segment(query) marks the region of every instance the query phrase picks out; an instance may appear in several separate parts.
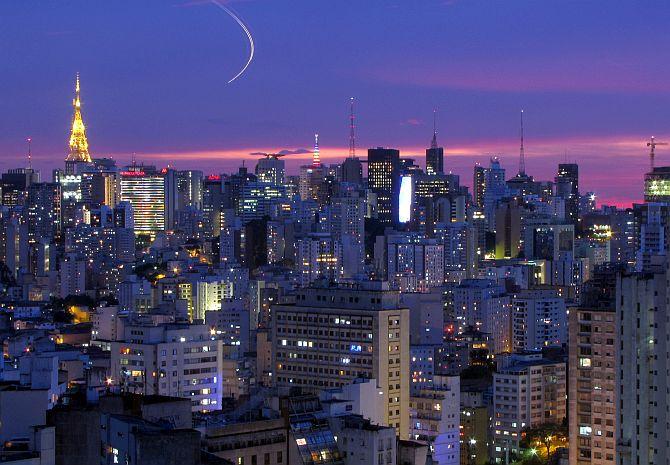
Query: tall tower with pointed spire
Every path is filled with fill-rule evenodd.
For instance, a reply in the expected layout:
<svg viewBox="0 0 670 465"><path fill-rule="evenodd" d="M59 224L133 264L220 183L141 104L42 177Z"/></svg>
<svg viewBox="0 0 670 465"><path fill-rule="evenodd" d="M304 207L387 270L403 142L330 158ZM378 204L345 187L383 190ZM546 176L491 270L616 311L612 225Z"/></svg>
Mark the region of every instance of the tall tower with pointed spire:
<svg viewBox="0 0 670 465"><path fill-rule="evenodd" d="M520 127L520 147L519 166L519 170L518 174L520 178L526 175L525 168L525 159L524 138L523 115L524 112L522 108L521 112Z"/></svg>
<svg viewBox="0 0 670 465"><path fill-rule="evenodd" d="M83 120L81 110L80 85L79 76L77 72L76 80L75 97L73 100L74 111L72 121L71 132L69 142L69 152L66 158L66 162L76 163L78 162L87 163L91 163L92 161L89 151L88 141L86 135L86 129Z"/></svg>
<svg viewBox="0 0 670 465"><path fill-rule="evenodd" d="M430 175L444 174L444 150L442 147L438 147L437 138L436 110L434 110L433 117L434 115L433 122L434 130L430 148L426 150L426 173Z"/></svg>
<svg viewBox="0 0 670 465"><path fill-rule="evenodd" d="M318 139L318 134L313 135L315 138L313 156L313 161L312 166L316 168L320 167L321 166L320 157L320 153Z"/></svg>
<svg viewBox="0 0 670 465"><path fill-rule="evenodd" d="M353 159L356 155L355 129L354 101L354 97L351 97L350 102L350 124L349 157Z"/></svg>

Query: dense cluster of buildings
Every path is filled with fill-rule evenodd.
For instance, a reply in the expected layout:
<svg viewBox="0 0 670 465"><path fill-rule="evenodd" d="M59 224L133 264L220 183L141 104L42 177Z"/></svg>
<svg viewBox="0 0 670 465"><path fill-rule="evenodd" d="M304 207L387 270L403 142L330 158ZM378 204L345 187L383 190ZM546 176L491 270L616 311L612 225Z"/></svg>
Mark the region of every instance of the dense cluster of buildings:
<svg viewBox="0 0 670 465"><path fill-rule="evenodd" d="M561 163L552 182L537 180L525 171L522 137L519 171L510 177L496 156L485 166L475 165L471 189L450 172L435 133L422 168L393 148L370 148L365 160L356 155L353 130L349 156L340 164L326 165L320 161L317 135L312 162L289 176L281 154L262 155L252 173L244 165L232 175L131 163L128 167L91 155L81 110L79 79L66 164L47 181L32 167L12 169L0 176L0 335L4 344L0 368L0 462L27 464L180 464L221 463L239 465L478 465L533 460L561 460L572 465L670 463L670 333L667 256L670 219L670 167L656 167L645 177L645 202L626 209L596 205L594 194L580 191L578 164Z"/></svg>

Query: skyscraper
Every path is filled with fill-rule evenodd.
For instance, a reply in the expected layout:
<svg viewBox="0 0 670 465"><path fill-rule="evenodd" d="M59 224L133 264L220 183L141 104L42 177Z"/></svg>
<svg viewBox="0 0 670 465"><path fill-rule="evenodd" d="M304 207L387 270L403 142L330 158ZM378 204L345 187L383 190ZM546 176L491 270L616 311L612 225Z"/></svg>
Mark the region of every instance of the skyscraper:
<svg viewBox="0 0 670 465"><path fill-rule="evenodd" d="M437 131L435 123L434 126L434 130L430 148L426 150L426 172L428 175L439 174L444 174L444 149L438 146L436 136L437 138Z"/></svg>
<svg viewBox="0 0 670 465"><path fill-rule="evenodd" d="M134 228L136 233L154 234L165 229L166 225L166 207L165 176L159 172L152 166L131 165L121 172L121 201L129 202L132 206L134 218Z"/></svg>
<svg viewBox="0 0 670 465"><path fill-rule="evenodd" d="M398 222L399 203L400 179L400 154L398 149L387 149L380 147L372 149L368 149L368 188L377 196L377 217L383 223L394 223Z"/></svg>
<svg viewBox="0 0 670 465"><path fill-rule="evenodd" d="M619 340L615 309L617 272L623 267L609 266L597 267L592 279L586 283L579 307L570 311L569 320L569 379L568 383L569 421L569 435L570 439L569 458L570 465L613 465L616 461L616 435L618 423L616 412L616 404L618 393L616 384L617 348Z"/></svg>
<svg viewBox="0 0 670 465"><path fill-rule="evenodd" d="M618 363L617 386L618 400L615 405L618 422L616 436L617 458L616 463L622 465L651 464L667 464L670 453L668 441L670 434L670 395L668 388L670 381L669 351L670 327L668 320L668 283L667 264L641 273L624 274L617 279L616 290L616 326L619 340L617 346ZM590 362L591 358L584 357Z"/></svg>
<svg viewBox="0 0 670 465"><path fill-rule="evenodd" d="M268 154L268 155L258 160L255 169L255 173L259 182L271 184L277 186L284 184L285 170L285 162L279 158L282 154Z"/></svg>
<svg viewBox="0 0 670 465"><path fill-rule="evenodd" d="M480 165L475 165L474 169L473 178L473 200L476 206L483 207L484 194L486 187L486 169Z"/></svg>
<svg viewBox="0 0 670 465"><path fill-rule="evenodd" d="M563 163L558 165L558 172L555 180L556 184L556 195L564 199L566 203L566 221L576 224L579 218L579 174L578 165L574 163Z"/></svg>

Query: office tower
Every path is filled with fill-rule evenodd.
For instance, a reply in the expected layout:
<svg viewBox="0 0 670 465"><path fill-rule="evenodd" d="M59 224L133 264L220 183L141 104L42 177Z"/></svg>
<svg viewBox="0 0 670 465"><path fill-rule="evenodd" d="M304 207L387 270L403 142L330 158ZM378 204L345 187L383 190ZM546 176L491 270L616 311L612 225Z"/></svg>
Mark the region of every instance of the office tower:
<svg viewBox="0 0 670 465"><path fill-rule="evenodd" d="M408 438L409 402L409 310L400 307L397 292L343 287L339 288L309 288L298 291L295 304L273 306L274 323L273 334L273 358L276 373L275 380L278 387L283 388L299 387L314 392L340 387L351 383L358 378L374 379L386 400L387 409L384 410L384 424L395 427L401 438Z"/></svg>
<svg viewBox="0 0 670 465"><path fill-rule="evenodd" d="M295 251L295 263L297 278L297 284L303 287L307 286L317 280L324 279L330 282L337 282L341 278L342 272L342 246L340 242L336 240L328 233L311 233L296 240Z"/></svg>
<svg viewBox="0 0 670 465"><path fill-rule="evenodd" d="M282 210L289 202L283 186L259 181L251 181L244 185L241 192L239 213L244 223L254 220L259 220L267 217L276 218L281 214Z"/></svg>
<svg viewBox="0 0 670 465"><path fill-rule="evenodd" d="M5 239L0 246L3 246L4 252L3 260L13 278L18 278L20 274L29 272L30 251L29 242L29 233L27 224L18 217L9 216L4 218L2 223L3 229L2 239Z"/></svg>
<svg viewBox="0 0 670 465"><path fill-rule="evenodd" d="M223 200L223 185L221 175L208 175L203 182L203 200L202 205L204 224L204 232L207 237L217 237L221 229L221 215Z"/></svg>
<svg viewBox="0 0 670 465"><path fill-rule="evenodd" d="M363 184L363 175L362 164L359 158L355 157L348 157L342 162L341 169L341 182L348 183L360 186Z"/></svg>
<svg viewBox="0 0 670 465"><path fill-rule="evenodd" d="M115 169L112 171L84 171L81 175L81 186L82 202L90 208L94 209L99 208L103 205L113 207L118 203L120 191L118 174Z"/></svg>
<svg viewBox="0 0 670 465"><path fill-rule="evenodd" d="M0 204L11 207L23 204L28 190L29 186L34 183L40 182L40 177L38 172L30 168L19 168L15 169L11 169L4 173L0 179Z"/></svg>
<svg viewBox="0 0 670 465"><path fill-rule="evenodd" d="M566 200L566 215L565 220L575 225L579 219L579 201L580 197L579 190L579 173L577 164L569 163L563 163L558 165L558 173L555 180L556 184L556 195Z"/></svg>
<svg viewBox="0 0 670 465"><path fill-rule="evenodd" d="M667 464L670 457L668 441L670 434L670 395L668 390L670 385L669 347L670 327L668 320L668 284L667 264L651 266L643 273L623 274L616 281L616 330L618 334L618 362L616 416L618 426L616 436L617 458L616 463L622 465L651 464Z"/></svg>
<svg viewBox="0 0 670 465"><path fill-rule="evenodd" d="M569 375L568 379L569 423L569 465L613 465L616 461L616 436L618 425L616 406L618 395L616 382L617 372L617 351L619 336L616 324L616 289L617 273L624 269L625 264L598 267L594 273L594 277L586 283L579 306L570 310L569 319Z"/></svg>
<svg viewBox="0 0 670 465"><path fill-rule="evenodd" d="M527 219L524 221L523 240L523 250L525 259L541 259L555 261L574 258L574 225L570 224L553 224L549 221L541 219L536 222L532 219Z"/></svg>
<svg viewBox="0 0 670 465"><path fill-rule="evenodd" d="M255 173L259 182L270 184L276 186L280 186L284 184L285 170L285 162L279 158L283 155L277 154L267 154L264 158L260 158L257 162L255 169Z"/></svg>
<svg viewBox="0 0 670 465"><path fill-rule="evenodd" d="M154 235L158 232L166 229L166 178L163 173L156 171L155 167L151 166L131 165L120 173L121 179L121 201L127 202L132 206L134 219L134 229L137 234L149 234Z"/></svg>
<svg viewBox="0 0 670 465"><path fill-rule="evenodd" d="M27 200L25 210L29 236L29 240L32 244L42 239L53 241L59 237L61 229L61 186L57 183L32 183L28 189Z"/></svg>
<svg viewBox="0 0 670 465"><path fill-rule="evenodd" d="M529 289L514 293L511 300L512 324L512 349L518 352L539 350L547 346L560 346L567 343L567 320L568 316L564 298L558 295L557 289Z"/></svg>
<svg viewBox="0 0 670 465"><path fill-rule="evenodd" d="M492 353L497 354L504 352L510 352L512 347L511 330L510 299L504 292L503 288L492 280L484 279L466 279L453 289L454 318L457 322L459 334L471 327L488 334L492 340L491 347Z"/></svg>
<svg viewBox="0 0 670 465"><path fill-rule="evenodd" d="M205 325L173 324L148 325L125 324L122 339L111 342L111 368L113 385L120 387L122 391L145 395L160 395L191 398L192 411L207 411L220 409L222 396L222 340L212 340L209 327Z"/></svg>
<svg viewBox="0 0 670 465"><path fill-rule="evenodd" d="M484 193L486 189L486 168L483 167L477 164L474 168L473 181L473 200L476 206L483 208L484 204Z"/></svg>
<svg viewBox="0 0 670 465"><path fill-rule="evenodd" d="M400 187L400 164L399 151L395 149L386 149L380 147L368 150L368 188L372 193L376 195L377 205L377 217L380 222L389 224L398 222L398 207Z"/></svg>
<svg viewBox="0 0 670 465"><path fill-rule="evenodd" d="M163 177L164 181L164 226L166 230L174 230L177 218L178 201L178 186L179 178L177 170L166 168L160 171L160 173Z"/></svg>
<svg viewBox="0 0 670 465"><path fill-rule="evenodd" d="M435 287L442 286L444 282L444 246L437 238L427 238L414 233L394 233L389 235L378 237L378 241L385 242L385 250L384 254L385 260L384 268L385 272L384 278L389 282L392 288L405 292L423 292ZM378 253L376 249L375 254L376 261Z"/></svg>
<svg viewBox="0 0 670 465"><path fill-rule="evenodd" d="M176 172L177 192L177 203L176 207L177 211L185 210L188 206L200 210L203 208L203 181L204 179L203 172L199 170L184 170Z"/></svg>
<svg viewBox="0 0 670 465"><path fill-rule="evenodd" d="M410 438L416 440L429 443L432 452L433 462L439 465L460 465L460 376L434 376L432 386L427 387L411 397Z"/></svg>
<svg viewBox="0 0 670 465"><path fill-rule="evenodd" d="M241 215L241 200L244 186L248 183L257 181L257 177L253 174L250 174L243 161L242 166L238 168L238 172L224 177L222 179L222 189L223 195L221 199L221 208L225 210L233 209L237 215Z"/></svg>
<svg viewBox="0 0 670 465"><path fill-rule="evenodd" d="M430 148L426 149L426 173L429 175L440 174L444 174L444 150L442 147L438 147L437 140L437 131L435 123L434 125L434 131Z"/></svg>
<svg viewBox="0 0 670 465"><path fill-rule="evenodd" d="M670 167L654 167L652 171L645 174L644 183L644 198L645 202L670 202Z"/></svg>
<svg viewBox="0 0 670 465"><path fill-rule="evenodd" d="M521 209L513 199L500 205L495 212L495 235L496 239L495 258L499 259L508 258L515 258L519 255L521 244Z"/></svg>
<svg viewBox="0 0 670 465"><path fill-rule="evenodd" d="M546 423L561 424L566 417L566 362L547 359L538 353L504 355L498 358L498 367L493 376L493 398L492 421L493 436L492 457L496 463L507 463L507 457L511 458L520 452L519 445L523 431Z"/></svg>

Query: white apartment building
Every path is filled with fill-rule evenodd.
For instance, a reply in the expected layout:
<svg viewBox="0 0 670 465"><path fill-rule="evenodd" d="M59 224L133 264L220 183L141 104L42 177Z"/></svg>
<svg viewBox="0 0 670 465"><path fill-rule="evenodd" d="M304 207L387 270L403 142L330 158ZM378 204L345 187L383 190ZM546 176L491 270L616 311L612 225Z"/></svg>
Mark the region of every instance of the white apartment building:
<svg viewBox="0 0 670 465"><path fill-rule="evenodd" d="M564 298L560 296L555 289L531 289L521 291L514 294L511 300L512 322L512 339L514 351L527 351L540 350L546 346L567 344L567 312Z"/></svg>
<svg viewBox="0 0 670 465"><path fill-rule="evenodd" d="M545 360L540 353L508 354L499 358L499 365L493 377L493 400L492 431L493 441L491 456L496 463L504 463L508 447L510 456L519 452L521 433L524 429L546 423L560 423L566 418L566 362Z"/></svg>
<svg viewBox="0 0 670 465"><path fill-rule="evenodd" d="M191 399L193 411L207 411L220 409L222 393L222 341L213 339L210 333L210 329L205 325L170 324L160 325L125 325L123 340L111 341L111 361L112 385L117 386L123 391L147 395L160 395L178 397L187 397Z"/></svg>
<svg viewBox="0 0 670 465"><path fill-rule="evenodd" d="M410 439L427 443L431 451L433 462L439 465L460 465L460 376L445 376L435 375L432 387L426 388L411 397L410 408Z"/></svg>

